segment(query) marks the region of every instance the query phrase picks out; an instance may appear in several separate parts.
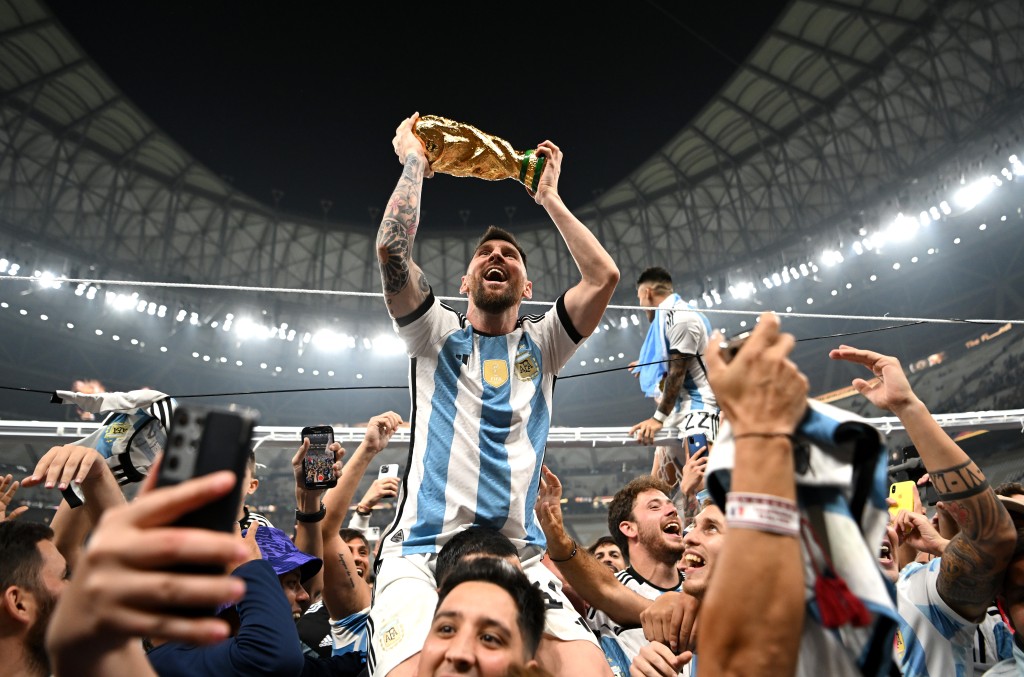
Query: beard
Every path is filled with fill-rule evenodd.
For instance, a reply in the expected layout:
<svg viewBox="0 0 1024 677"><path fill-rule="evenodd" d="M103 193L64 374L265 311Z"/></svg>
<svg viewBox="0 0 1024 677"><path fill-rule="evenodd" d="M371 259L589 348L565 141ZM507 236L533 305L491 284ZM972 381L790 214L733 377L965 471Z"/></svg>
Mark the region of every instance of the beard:
<svg viewBox="0 0 1024 677"><path fill-rule="evenodd" d="M517 306L522 296L508 284L503 292L488 292L481 279L477 279L470 292L470 296L475 306L485 312L492 314L500 314L513 307Z"/></svg>
<svg viewBox="0 0 1024 677"><path fill-rule="evenodd" d="M642 527L639 533L639 543L650 553L653 558L662 563L674 564L678 562L685 548L682 542L670 544L665 541L664 535L659 526Z"/></svg>
<svg viewBox="0 0 1024 677"><path fill-rule="evenodd" d="M39 611L34 621L28 630L25 639L25 645L28 659L31 668L41 675L51 675L49 660L45 645L45 638L50 619L56 602L54 596L40 586L39 590L34 591L39 600Z"/></svg>

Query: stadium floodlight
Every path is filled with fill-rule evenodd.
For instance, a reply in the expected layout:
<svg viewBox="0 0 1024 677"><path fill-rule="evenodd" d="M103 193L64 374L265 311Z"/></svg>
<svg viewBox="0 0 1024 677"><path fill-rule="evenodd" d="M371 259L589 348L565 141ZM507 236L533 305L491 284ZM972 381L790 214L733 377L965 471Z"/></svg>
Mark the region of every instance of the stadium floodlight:
<svg viewBox="0 0 1024 677"><path fill-rule="evenodd" d="M752 282L741 282L734 285L730 285L729 288L730 295L735 299L739 299L741 300L749 298L756 288L754 286Z"/></svg>
<svg viewBox="0 0 1024 677"><path fill-rule="evenodd" d="M722 304L722 300L720 294L716 289L712 289L710 293L716 305L717 304Z"/></svg>
<svg viewBox="0 0 1024 677"><path fill-rule="evenodd" d="M852 246L852 248L857 256L862 255L864 251L864 247L860 241L855 241Z"/></svg>
<svg viewBox="0 0 1024 677"><path fill-rule="evenodd" d="M772 289L774 285L773 285L771 281L768 277L764 277L766 278L763 278L762 282L766 289Z"/></svg>
<svg viewBox="0 0 1024 677"><path fill-rule="evenodd" d="M244 341L252 339L265 339L276 334L276 330L272 328L268 328L256 322L250 318L243 317L233 324L233 328L236 335L239 340Z"/></svg>
<svg viewBox="0 0 1024 677"><path fill-rule="evenodd" d="M779 273L773 273L771 277L772 282L776 286L781 286L783 282L782 278Z"/></svg>
<svg viewBox="0 0 1024 677"><path fill-rule="evenodd" d="M0 273L6 272L10 263L8 259L4 258L0 258Z"/></svg>
<svg viewBox="0 0 1024 677"><path fill-rule="evenodd" d="M1013 173L1018 176L1024 176L1024 164L1022 164L1018 158L1018 156L1014 154L1009 157L1009 160Z"/></svg>
<svg viewBox="0 0 1024 677"><path fill-rule="evenodd" d="M996 186L996 183L992 177L986 177L972 182L959 189L954 195L953 199L956 204L965 210L969 210L974 208L992 192Z"/></svg>
<svg viewBox="0 0 1024 677"><path fill-rule="evenodd" d="M395 334L380 334L372 340L373 350L380 354L387 355L399 355L407 353L407 347L404 341Z"/></svg>
<svg viewBox="0 0 1024 677"><path fill-rule="evenodd" d="M932 205L928 210L932 220L935 221L939 220L941 218L941 214L938 208Z"/></svg>
<svg viewBox="0 0 1024 677"><path fill-rule="evenodd" d="M931 224L932 218L927 210L921 210L919 217L919 222L921 226L927 226Z"/></svg>
<svg viewBox="0 0 1024 677"><path fill-rule="evenodd" d="M328 329L324 328L319 330L311 336L313 345L322 350L327 351L335 351L343 349L350 349L355 347L355 337Z"/></svg>
<svg viewBox="0 0 1024 677"><path fill-rule="evenodd" d="M919 224L917 220L906 216L901 212L897 214L892 224L886 229L885 233L887 241L898 242L905 242L911 240L917 232L919 228Z"/></svg>

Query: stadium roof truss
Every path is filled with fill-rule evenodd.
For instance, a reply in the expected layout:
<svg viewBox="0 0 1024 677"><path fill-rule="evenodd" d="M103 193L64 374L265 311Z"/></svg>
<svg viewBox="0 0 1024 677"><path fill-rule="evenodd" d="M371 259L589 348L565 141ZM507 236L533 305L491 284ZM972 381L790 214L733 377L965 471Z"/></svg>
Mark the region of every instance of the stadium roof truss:
<svg viewBox="0 0 1024 677"><path fill-rule="evenodd" d="M740 268L755 268L804 257L819 238L837 236L897 202L933 191L941 168L980 162L1006 134L1019 133L1024 64L1024 6L1017 0L942 1L906 0L794 0L724 87L682 131L655 156L579 211L616 257L626 282L650 264L668 265L680 278L698 282ZM55 263L66 275L74 265L95 264L108 277L357 291L378 290L372 226L297 218L242 193L191 157L120 93L44 6L35 0L0 0L0 246L34 242L38 263ZM540 289L560 290L576 282L575 264L553 230L534 223L519 232L532 257L531 276ZM468 242L455 229L422 233L415 256L432 282L457 280L468 258ZM620 286L620 298L632 296L630 285ZM685 64L678 85L685 88Z"/></svg>

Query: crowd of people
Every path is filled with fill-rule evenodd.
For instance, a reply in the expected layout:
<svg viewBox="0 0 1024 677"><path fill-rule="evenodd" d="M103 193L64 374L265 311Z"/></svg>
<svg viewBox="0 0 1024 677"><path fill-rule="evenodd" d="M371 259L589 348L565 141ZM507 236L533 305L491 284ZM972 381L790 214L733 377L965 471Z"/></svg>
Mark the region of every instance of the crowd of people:
<svg viewBox="0 0 1024 677"><path fill-rule="evenodd" d="M358 448L348 453L335 443L328 446L336 486L309 487L302 464L310 441L301 441L293 458L295 514L279 527L247 504L260 487L254 451L241 478L226 470L158 488L158 459L129 503L103 454L85 444L52 447L25 478L0 477L0 675L208 675L574 675L906 675L911 676L1024 675L1024 643L1014 631L1024 616L1024 485L989 486L982 471L937 425L894 356L840 345L827 356L867 371L852 384L864 399L900 418L919 453L939 502L888 507L885 451L878 433L855 419L808 401L809 381L789 357L795 341L768 312L743 342L722 343L705 318L675 295L669 271L651 267L637 279L637 300L649 311L650 329L634 368L644 394L654 400L654 414L631 428L640 444L652 445L663 428L674 428L680 439L655 451L651 471L619 487L608 507L608 534L591 544L577 543L563 513L561 481L543 462L556 375L600 321L620 277L613 258L558 197L562 152L547 140L535 149L548 164L534 192L579 267L580 279L544 314L519 316L520 303L533 295L525 253L511 233L492 227L481 237L459 286L469 305L464 314L439 302L412 255L429 163L411 117L399 125L393 145L404 170L384 213L377 240L385 303L411 355L412 441L404 478L381 477L357 500L357 485L404 419L392 410L373 417ZM16 502L19 486L79 490L81 507L62 503L49 526L26 521ZM175 526L177 518L234 492L239 493L234 532ZM397 508L375 545L365 536L370 512L386 499Z"/></svg>

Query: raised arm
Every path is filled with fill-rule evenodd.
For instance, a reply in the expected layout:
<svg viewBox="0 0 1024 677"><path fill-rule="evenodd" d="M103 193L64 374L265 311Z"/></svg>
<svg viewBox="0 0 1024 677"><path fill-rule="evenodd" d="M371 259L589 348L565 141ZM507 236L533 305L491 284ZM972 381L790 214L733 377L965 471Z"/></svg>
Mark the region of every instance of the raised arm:
<svg viewBox="0 0 1024 677"><path fill-rule="evenodd" d="M575 543L565 530L560 507L561 486L557 477L545 465L542 470L541 483L536 508L539 521L548 543L548 552L553 562L568 582L586 602L605 613L620 625L641 625L640 613L651 605L651 601L632 591L619 582L609 568L600 562L581 545Z"/></svg>
<svg viewBox="0 0 1024 677"><path fill-rule="evenodd" d="M991 604L1016 544L1016 533L1012 520L993 492L980 469L934 420L926 406L914 393L899 361L894 357L845 345L830 352L830 358L862 364L875 375L873 380L854 379L852 385L872 403L895 414L903 424L929 474L930 479L947 511L960 524L960 533L949 542L942 556L937 589L941 597L952 609L965 618L975 620L981 618Z"/></svg>
<svg viewBox="0 0 1024 677"><path fill-rule="evenodd" d="M74 484L80 488L85 502L83 507L74 510L65 502L61 502L51 524L54 531L54 542L72 569L77 563L83 543L91 530L105 511L125 503L125 499L116 481L101 455L94 448L75 445L54 446L39 460L31 475L23 481L22 485L28 487L44 484L47 489L64 489Z"/></svg>
<svg viewBox="0 0 1024 677"><path fill-rule="evenodd" d="M392 317L401 318L415 311L427 297L430 288L420 268L412 259L412 248L416 232L419 226L421 193L424 176L430 174L424 146L411 130L419 114L415 114L402 122L397 129L393 144L400 161L404 166L402 175L387 205L377 236L376 246L386 304Z"/></svg>
<svg viewBox="0 0 1024 677"><path fill-rule="evenodd" d="M591 231L570 212L559 196L557 185L562 158L562 151L550 141L545 141L537 146L537 153L547 156L547 165L543 173L534 198L547 212L562 236L581 274L581 281L566 293L564 298L566 309L577 331L584 337L589 336L598 325L611 298L619 279L619 270L611 257Z"/></svg>
<svg viewBox="0 0 1024 677"><path fill-rule="evenodd" d="M804 619L804 573L798 533L774 533L757 524L730 521L702 608L698 641L701 671L716 675L794 675ZM777 506L788 504L791 517L796 511L795 473L791 437L805 411L808 381L788 358L795 342L792 335L779 333L779 319L773 314L765 312L740 353L728 365L723 361L718 345L720 337L715 333L706 352L710 382L733 430L736 442L734 467L728 503L745 500L752 494L772 496ZM757 585L741 584L757 580Z"/></svg>
<svg viewBox="0 0 1024 677"><path fill-rule="evenodd" d="M324 602L332 619L340 619L368 607L371 597L370 587L358 574L350 548L341 538L339 533L360 481L374 457L387 446L388 442L402 420L400 416L392 411L371 418L364 438L346 465L337 485L326 493L324 500L326 515L321 524L324 553Z"/></svg>
<svg viewBox="0 0 1024 677"><path fill-rule="evenodd" d="M308 515L314 515L319 512L323 501L323 489L307 489L304 480L303 459L309 447L309 438L304 438L292 460L293 473L295 485L296 511ZM322 560L324 551L319 521L297 520L294 543L298 549ZM309 594L311 600L316 601L323 592L324 582L323 568L304 582L303 586ZM342 474L341 460L345 452L338 443L334 443L328 448L334 455L333 471L336 477Z"/></svg>
<svg viewBox="0 0 1024 677"><path fill-rule="evenodd" d="M665 376L662 392L656 411L661 414L661 418L667 417L673 410L676 405L692 356L686 356L672 355L672 359L668 363L668 370ZM653 445L655 436L662 430L664 423L653 416L631 427L629 435L636 435L639 445Z"/></svg>

